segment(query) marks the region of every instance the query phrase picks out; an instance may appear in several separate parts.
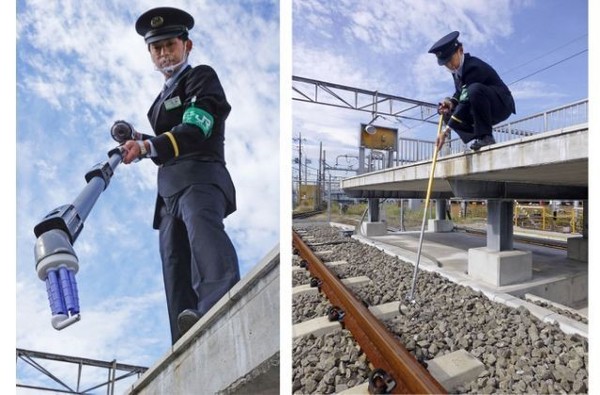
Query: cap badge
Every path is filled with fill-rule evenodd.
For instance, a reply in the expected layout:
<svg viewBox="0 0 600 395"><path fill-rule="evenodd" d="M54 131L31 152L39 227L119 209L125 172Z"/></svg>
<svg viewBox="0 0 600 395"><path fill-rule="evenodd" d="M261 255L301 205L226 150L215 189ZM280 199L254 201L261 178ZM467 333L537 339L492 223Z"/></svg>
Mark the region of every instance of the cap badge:
<svg viewBox="0 0 600 395"><path fill-rule="evenodd" d="M156 16L152 18L150 22L152 28L155 28L159 27L164 23L164 19L160 16Z"/></svg>

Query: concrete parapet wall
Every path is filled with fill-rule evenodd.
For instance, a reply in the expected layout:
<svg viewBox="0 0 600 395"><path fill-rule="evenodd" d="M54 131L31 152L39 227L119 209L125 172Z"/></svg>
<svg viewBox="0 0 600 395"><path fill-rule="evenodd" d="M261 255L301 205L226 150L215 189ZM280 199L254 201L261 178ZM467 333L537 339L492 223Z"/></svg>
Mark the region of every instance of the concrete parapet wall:
<svg viewBox="0 0 600 395"><path fill-rule="evenodd" d="M128 394L158 395L171 394L208 394L279 393L279 288L279 246L277 246L225 296L152 367L130 388Z"/></svg>

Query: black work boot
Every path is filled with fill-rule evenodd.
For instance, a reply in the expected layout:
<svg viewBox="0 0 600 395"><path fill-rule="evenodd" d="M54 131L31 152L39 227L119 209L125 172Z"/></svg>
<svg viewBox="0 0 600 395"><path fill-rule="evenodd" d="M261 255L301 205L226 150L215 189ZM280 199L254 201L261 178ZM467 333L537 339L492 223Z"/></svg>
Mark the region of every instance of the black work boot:
<svg viewBox="0 0 600 395"><path fill-rule="evenodd" d="M186 309L178 315L177 322L178 327L180 336L183 336L202 316L198 311L191 309Z"/></svg>
<svg viewBox="0 0 600 395"><path fill-rule="evenodd" d="M477 139L470 147L472 150L477 151L481 148L488 145L494 144L496 143L494 138L493 135L486 135L481 139Z"/></svg>

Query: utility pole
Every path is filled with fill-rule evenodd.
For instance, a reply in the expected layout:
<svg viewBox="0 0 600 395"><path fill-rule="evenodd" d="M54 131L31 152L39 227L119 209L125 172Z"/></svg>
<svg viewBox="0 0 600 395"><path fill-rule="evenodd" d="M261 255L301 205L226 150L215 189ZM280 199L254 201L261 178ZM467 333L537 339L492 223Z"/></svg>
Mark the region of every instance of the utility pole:
<svg viewBox="0 0 600 395"><path fill-rule="evenodd" d="M326 150L323 150L322 169L322 175L321 179L323 184L323 191L325 191L325 187L326 179L325 175L326 165Z"/></svg>
<svg viewBox="0 0 600 395"><path fill-rule="evenodd" d="M315 209L320 209L321 203L321 199L322 173L321 168L322 170L322 142L320 142L319 155L319 162L317 178L316 193L316 203L315 201L316 206Z"/></svg>
<svg viewBox="0 0 600 395"><path fill-rule="evenodd" d="M299 178L298 191L300 194L300 190L302 179L302 143L301 132L299 132L299 143L298 147L299 155L298 167L299 173Z"/></svg>

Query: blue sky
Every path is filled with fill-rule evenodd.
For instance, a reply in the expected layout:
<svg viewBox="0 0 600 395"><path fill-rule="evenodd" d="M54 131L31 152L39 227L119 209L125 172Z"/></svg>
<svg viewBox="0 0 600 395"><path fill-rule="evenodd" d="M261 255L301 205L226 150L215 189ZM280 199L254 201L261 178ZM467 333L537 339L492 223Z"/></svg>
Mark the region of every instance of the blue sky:
<svg viewBox="0 0 600 395"><path fill-rule="evenodd" d="M513 84L517 80L588 48L588 20L587 1L529 0L412 1L408 0L387 0L383 1L345 0L326 2L315 0L294 0L292 4L293 20L293 75L435 103L454 92L451 74L437 64L434 55L427 53L432 44L449 32L457 30L466 51L490 63L509 86L516 101L517 113L509 119L516 119L574 102L588 97L588 51L554 67ZM305 156L311 159L313 168L318 167L319 145L322 141L329 165L334 165L337 154L358 155L359 124L371 121L371 114L294 101L292 109L293 119L293 138L302 133ZM433 140L437 126L408 121L402 124L379 119L377 124L399 129L400 136ZM309 179L315 177L316 171L309 171ZM294 157L298 149L294 142Z"/></svg>
<svg viewBox="0 0 600 395"><path fill-rule="evenodd" d="M152 133L145 114L163 84L163 76L154 69L142 38L135 32L134 22L141 13L165 2L120 0L95 2L22 0L17 2L16 108L16 345L20 348L149 366L169 349L170 339L158 246L158 232L151 228L156 194L156 167L150 160L127 166L119 166L108 188L99 198L74 246L81 265L77 277L82 315L81 321L59 332L52 328L44 283L37 278L33 253L34 241L33 226L53 208L73 201L85 185L84 176L91 166L107 159L106 152L117 144L110 138L109 129L115 119L127 119L143 132ZM196 25L189 35L195 44L190 56L191 65L205 63L215 67L232 107L226 126L226 160L237 190L238 210L225 220L226 229L237 249L242 277L279 242L279 63L279 7L277 2L268 0L231 2L179 0L168 4L188 10L196 19ZM26 377L33 370L29 367L18 372Z"/></svg>

